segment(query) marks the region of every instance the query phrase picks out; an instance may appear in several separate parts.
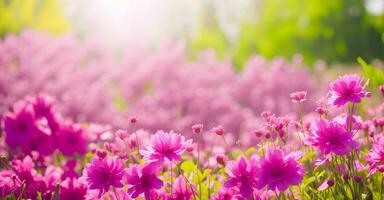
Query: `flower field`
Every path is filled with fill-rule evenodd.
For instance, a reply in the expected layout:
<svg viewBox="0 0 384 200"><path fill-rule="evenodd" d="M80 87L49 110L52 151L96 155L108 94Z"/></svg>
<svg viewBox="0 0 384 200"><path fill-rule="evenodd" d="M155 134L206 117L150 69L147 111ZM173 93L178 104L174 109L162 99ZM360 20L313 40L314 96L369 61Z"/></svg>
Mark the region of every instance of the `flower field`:
<svg viewBox="0 0 384 200"><path fill-rule="evenodd" d="M172 200L289 199L383 199L384 145L384 113L382 101L384 88L356 73L341 74L335 78L325 74L327 69L316 68L322 77L308 70L299 55L290 60L279 58L268 61L259 56L251 57L242 71L236 71L230 61L217 59L213 52L203 50L195 60L188 57L183 44L169 43L154 51L138 46L128 46L119 50L118 54L112 53L117 49L105 49L102 44L91 40L79 40L70 35L56 37L30 30L17 34L8 34L0 43L0 109L1 119L0 155L0 199L120 199Z"/></svg>

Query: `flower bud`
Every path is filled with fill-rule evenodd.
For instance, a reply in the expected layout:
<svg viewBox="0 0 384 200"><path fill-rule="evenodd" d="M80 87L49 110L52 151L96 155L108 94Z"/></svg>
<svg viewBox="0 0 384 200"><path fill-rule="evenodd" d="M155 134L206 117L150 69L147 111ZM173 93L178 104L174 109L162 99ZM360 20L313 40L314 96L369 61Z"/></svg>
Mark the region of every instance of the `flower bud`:
<svg viewBox="0 0 384 200"><path fill-rule="evenodd" d="M137 123L138 120L137 120L136 116L131 116L130 119L131 124L133 124Z"/></svg>
<svg viewBox="0 0 384 200"><path fill-rule="evenodd" d="M96 149L96 154L100 159L104 159L107 155L107 152L103 150L98 149L97 151Z"/></svg>
<svg viewBox="0 0 384 200"><path fill-rule="evenodd" d="M362 180L363 179L359 176L354 176L354 181L358 183L360 183Z"/></svg>
<svg viewBox="0 0 384 200"><path fill-rule="evenodd" d="M215 127L211 129L211 132L215 133L215 134L220 136L224 134L225 131L224 130L221 126L217 126L219 127Z"/></svg>
<svg viewBox="0 0 384 200"><path fill-rule="evenodd" d="M202 132L203 128L203 124L196 124L192 126L192 129L195 134L198 134Z"/></svg>
<svg viewBox="0 0 384 200"><path fill-rule="evenodd" d="M218 163L222 165L225 165L225 160L226 158L224 154L218 154L218 156L217 154L215 158L217 162Z"/></svg>

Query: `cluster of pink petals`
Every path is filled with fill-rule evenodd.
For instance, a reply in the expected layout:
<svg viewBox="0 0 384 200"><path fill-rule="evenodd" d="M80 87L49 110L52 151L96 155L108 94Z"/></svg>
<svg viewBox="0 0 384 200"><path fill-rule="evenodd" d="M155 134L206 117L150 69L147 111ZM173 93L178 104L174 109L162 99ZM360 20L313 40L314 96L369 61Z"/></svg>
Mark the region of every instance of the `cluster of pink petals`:
<svg viewBox="0 0 384 200"><path fill-rule="evenodd" d="M152 199L151 197L151 193L153 190L160 189L163 185L163 183L157 176L159 172L159 168L158 163L151 163L149 164L144 166L140 165L136 165L132 166L128 169L126 174L125 177L125 181L128 185L128 194L133 198L137 198L140 194L144 193L145 198L148 199Z"/></svg>
<svg viewBox="0 0 384 200"><path fill-rule="evenodd" d="M2 198L8 195L12 194L20 198L31 199L35 200L39 196L36 194L40 193L43 200L44 199L50 199L54 197L55 192L56 188L56 184L64 181L62 184L64 188L63 189L63 195L65 195L66 189L68 189L74 192L78 192L79 195L83 195L80 199L84 199L84 192L85 185L81 183L75 183L73 187L67 184L62 178L63 170L57 167L53 166L49 166L45 169L43 174L39 172L35 169L42 166L36 166L36 160L29 156L22 159L14 159L11 163L9 170L2 170L0 173L0 189L1 193L0 194ZM81 190L82 192L78 191Z"/></svg>
<svg viewBox="0 0 384 200"><path fill-rule="evenodd" d="M307 92L305 91L297 91L299 92L294 92L290 94L290 97L293 102L302 102L306 100L306 98Z"/></svg>
<svg viewBox="0 0 384 200"><path fill-rule="evenodd" d="M202 52L195 61L188 61L183 45L174 44L161 46L157 51L149 51L138 46L125 45L120 56L116 56L99 42L88 40L81 41L70 35L55 37L31 31L24 31L17 35L8 35L0 43L0 112L6 111L16 100L42 92L56 97L58 111L76 122L90 122L110 125L116 128L130 128L126 119L134 113L140 118L140 126L152 132L159 130L176 130L187 134L193 124L202 121L208 128L220 124L230 133L236 134L242 130L246 131L255 128L253 123L261 111L270 110L278 114L296 111L290 105L289 93L298 89L307 91L312 96L317 90L317 84L305 68L294 68L293 65L303 65L303 63L290 63L282 59L276 59L269 63L259 57L252 58L243 72L239 73L235 71L229 61L219 61L212 52ZM306 101L302 108L306 113L314 107ZM297 75L301 79L291 79ZM264 100L260 101L261 96Z"/></svg>
<svg viewBox="0 0 384 200"><path fill-rule="evenodd" d="M331 83L330 88L330 95L329 102L334 105L339 107L344 105L348 102L355 103L360 103L362 98L371 96L371 93L364 91L367 85L368 85L368 81L363 85L362 86L363 80L363 79L356 74L350 74L339 77L338 79Z"/></svg>
<svg viewBox="0 0 384 200"><path fill-rule="evenodd" d="M256 159L252 159L248 162L244 157L240 157L235 161L229 161L226 166L226 171L228 175L228 179L226 183L223 185L227 188L238 187L239 189L239 194L246 198L251 198L253 194L254 187L256 186L257 179L256 175L258 168L257 161Z"/></svg>
<svg viewBox="0 0 384 200"><path fill-rule="evenodd" d="M353 140L354 134L346 130L345 126L341 125L338 123L333 121L329 121L325 119L320 119L316 121L316 122L312 132L308 135L307 140L309 144L313 146L318 148L322 153L327 154L332 152L338 155L342 155L346 154L350 152L358 147L358 143Z"/></svg>
<svg viewBox="0 0 384 200"><path fill-rule="evenodd" d="M277 190L282 191L286 190L290 186L299 184L302 180L305 173L305 167L298 162L302 154L299 152L286 153L285 151L278 149L267 150L266 154L260 158L256 157L252 158L249 162L243 157L239 157L236 161L229 161L226 166L226 171L229 177L228 181L223 185L227 188L238 188L239 194L246 199L252 197L257 190L266 188L273 191Z"/></svg>
<svg viewBox="0 0 384 200"><path fill-rule="evenodd" d="M105 193L109 191L111 187L118 188L123 187L122 181L125 174L124 161L116 157L109 157L104 159L97 158L93 158L91 163L87 164L84 169L84 175L83 175L85 179L88 184L88 188L91 190L99 190L98 196L99 198Z"/></svg>
<svg viewBox="0 0 384 200"><path fill-rule="evenodd" d="M256 187L260 189L266 186L271 190L276 190L282 191L286 190L290 186L299 184L302 180L305 173L305 169L303 165L299 164L298 161L301 157L302 152L295 152L287 153L282 150L277 149L273 150L267 150L266 155L258 160L259 169L256 173L258 178L258 181Z"/></svg>
<svg viewBox="0 0 384 200"><path fill-rule="evenodd" d="M378 171L383 172L384 172L384 137L382 136L380 136L375 139L375 140L372 147L366 155L366 161L370 167L370 173L367 175L369 176Z"/></svg>
<svg viewBox="0 0 384 200"><path fill-rule="evenodd" d="M147 145L146 149L142 151L144 158L147 162L152 162L175 161L181 161L181 155L186 151L188 146L192 145L192 140L185 141L185 138L179 134L175 133L172 131L170 132L158 131L151 137L151 141L149 145Z"/></svg>
<svg viewBox="0 0 384 200"><path fill-rule="evenodd" d="M57 112L52 108L52 104L48 97L42 96L41 95L34 98L29 97L22 101L16 103L13 107L12 112L5 113L3 116L2 124L5 134L5 142L15 150L20 150L27 154L33 151L37 151L42 155L48 155L52 153L57 149L66 156L71 156L75 154L84 155L86 152L89 139L84 129L79 125L70 121L63 120Z"/></svg>

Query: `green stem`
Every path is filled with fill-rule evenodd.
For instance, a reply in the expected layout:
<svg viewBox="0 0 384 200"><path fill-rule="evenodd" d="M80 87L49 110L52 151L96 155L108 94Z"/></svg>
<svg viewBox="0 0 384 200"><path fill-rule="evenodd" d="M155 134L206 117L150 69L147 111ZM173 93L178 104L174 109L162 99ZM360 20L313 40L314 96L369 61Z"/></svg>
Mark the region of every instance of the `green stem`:
<svg viewBox="0 0 384 200"><path fill-rule="evenodd" d="M200 134L197 134L197 173L196 175L198 176L199 192L199 199L201 200L202 198L202 189L201 185L200 174L199 172L201 171L200 168Z"/></svg>
<svg viewBox="0 0 384 200"><path fill-rule="evenodd" d="M135 134L137 146L138 160L139 163L141 159L140 148L138 137L137 133L135 130Z"/></svg>
<svg viewBox="0 0 384 200"><path fill-rule="evenodd" d="M170 187L171 194L172 199L173 197L173 163L171 160L170 169L170 174L171 188Z"/></svg>

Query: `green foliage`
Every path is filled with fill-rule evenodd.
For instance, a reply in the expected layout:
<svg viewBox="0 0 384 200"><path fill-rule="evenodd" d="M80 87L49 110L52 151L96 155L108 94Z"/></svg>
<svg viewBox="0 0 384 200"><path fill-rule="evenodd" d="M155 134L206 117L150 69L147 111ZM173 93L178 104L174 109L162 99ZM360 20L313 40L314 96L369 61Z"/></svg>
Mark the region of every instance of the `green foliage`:
<svg viewBox="0 0 384 200"><path fill-rule="evenodd" d="M184 161L181 165L180 168L185 172L188 174L192 173L194 170L195 166L193 161L189 160L186 160L188 161Z"/></svg>
<svg viewBox="0 0 384 200"><path fill-rule="evenodd" d="M357 58L359 59L357 59L362 68L362 75L371 82L369 82L369 86L372 90L372 88L377 88L381 85L384 85L384 74L382 70L378 68L374 68L374 67L368 64L360 57Z"/></svg>
<svg viewBox="0 0 384 200"><path fill-rule="evenodd" d="M369 60L376 58L384 59L384 16L374 16L367 12L364 0L334 0L325 2L321 0L310 0L306 1L296 0L269 0L262 2L261 6L257 8L257 17L243 22L240 26L240 31L238 41L229 42L225 35L213 18L215 16L210 16L208 25L202 25L199 30L197 35L191 43L193 52L204 49L209 48L215 49L219 55L233 55L233 59L237 68L241 68L252 54L260 54L267 58L272 58L276 56L281 56L290 58L297 53L302 54L306 62L310 64L319 59L323 59L331 63L354 63L357 57L361 56ZM205 16L204 20L208 20Z"/></svg>
<svg viewBox="0 0 384 200"><path fill-rule="evenodd" d="M19 0L8 0L6 1L0 1L0 37L10 32L18 32L25 28L29 28L43 31L47 31L54 34L59 34L65 32L69 27L69 23L65 19L63 14L60 9L60 0L29 0L25 1Z"/></svg>
<svg viewBox="0 0 384 200"><path fill-rule="evenodd" d="M375 27L370 19L365 7L363 0L338 0L325 2L321 0L310 0L306 1L292 0L270 0L265 2L261 10L260 20L253 23L244 23L236 53L236 61L240 64L244 63L251 53L258 52L269 58L279 55L290 57L297 53L301 53L307 62L312 62L319 58L332 62L345 62L349 63L354 62L356 57L362 56L370 60L374 58L383 58L384 46L381 37L384 28L377 26Z"/></svg>

